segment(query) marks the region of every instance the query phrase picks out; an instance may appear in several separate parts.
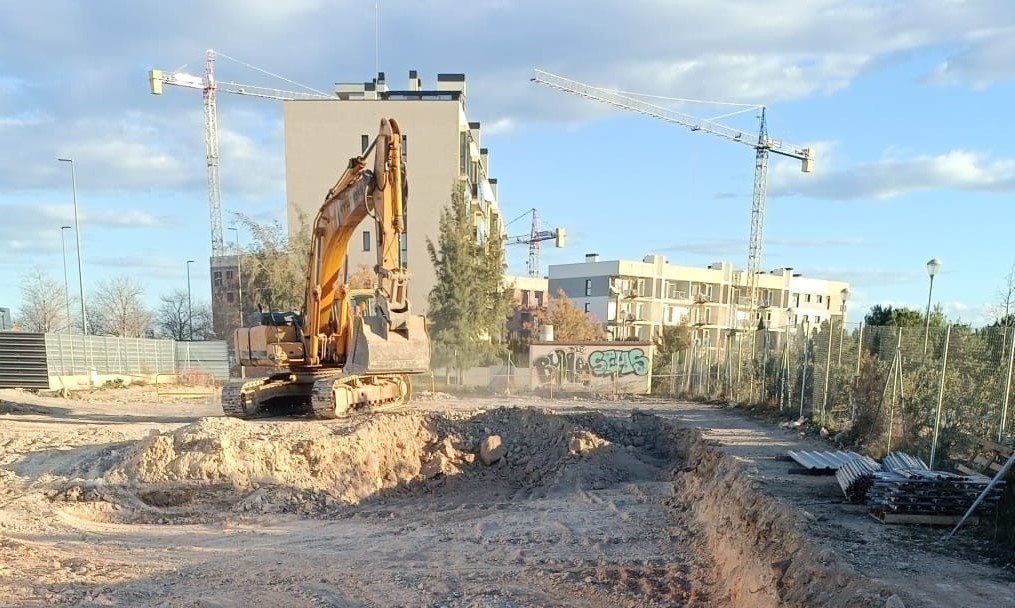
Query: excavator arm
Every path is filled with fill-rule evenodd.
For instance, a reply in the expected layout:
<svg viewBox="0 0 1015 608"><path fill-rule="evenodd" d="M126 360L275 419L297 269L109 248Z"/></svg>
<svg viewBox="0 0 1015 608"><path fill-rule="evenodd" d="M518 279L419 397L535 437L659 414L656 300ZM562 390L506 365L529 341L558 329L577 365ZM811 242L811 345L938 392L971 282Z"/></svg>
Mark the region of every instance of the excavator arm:
<svg viewBox="0 0 1015 608"><path fill-rule="evenodd" d="M409 276L400 259L400 240L405 231L405 207L408 189L401 145L402 138L398 123L393 119L382 119L377 137L362 155L351 159L344 173L328 192L312 226L304 312L304 330L307 343L305 365L350 364L363 369L386 369L409 372L426 370L429 364L429 345L420 318L411 316L407 294ZM374 314L355 318L349 305L351 291L341 281L350 241L358 227L368 216L374 220L377 236L376 259L377 287L374 300ZM372 344L371 361L349 358L360 346L367 347ZM411 356L403 338L407 338L416 348L417 355ZM384 357L392 357L407 364L385 361ZM382 340L370 340L373 334L383 336ZM373 167L368 167L368 158L373 154ZM385 347L384 341L392 343L390 348Z"/></svg>

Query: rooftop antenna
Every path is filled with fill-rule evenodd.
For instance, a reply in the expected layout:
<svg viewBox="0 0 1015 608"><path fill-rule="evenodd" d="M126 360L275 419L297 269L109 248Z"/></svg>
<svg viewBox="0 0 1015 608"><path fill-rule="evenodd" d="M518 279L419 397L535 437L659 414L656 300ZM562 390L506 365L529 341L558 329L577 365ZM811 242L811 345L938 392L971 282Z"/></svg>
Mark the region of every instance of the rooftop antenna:
<svg viewBox="0 0 1015 608"><path fill-rule="evenodd" d="M375 2L375 75L379 73L379 3Z"/></svg>

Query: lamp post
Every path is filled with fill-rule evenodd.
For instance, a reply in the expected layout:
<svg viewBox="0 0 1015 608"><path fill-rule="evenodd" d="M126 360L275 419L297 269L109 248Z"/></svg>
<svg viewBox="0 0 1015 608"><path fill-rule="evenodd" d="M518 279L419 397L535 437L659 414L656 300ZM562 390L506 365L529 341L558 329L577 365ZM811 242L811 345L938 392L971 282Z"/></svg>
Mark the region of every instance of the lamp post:
<svg viewBox="0 0 1015 608"><path fill-rule="evenodd" d="M847 309L847 301L850 295L850 292L848 288L844 288L840 291L841 301L841 315L842 319L841 322L839 346L837 360L837 365L841 365L842 344L844 339L844 335Z"/></svg>
<svg viewBox="0 0 1015 608"><path fill-rule="evenodd" d="M191 293L190 264L194 263L194 260L186 260L187 278L188 309L188 339L192 341L193 339L192 310Z"/></svg>
<svg viewBox="0 0 1015 608"><path fill-rule="evenodd" d="M927 270L930 280L925 318L925 335L923 353L925 360L927 350L929 334L930 310L933 287L934 279L941 267L942 263L936 257L927 262Z"/></svg>
<svg viewBox="0 0 1015 608"><path fill-rule="evenodd" d="M242 327L244 322L243 323L242 283L241 252L239 242L239 230L235 227L226 228L235 233L236 258L237 268L237 282L238 288L237 292L239 319L238 320L237 327ZM346 264L346 272L348 272L348 264Z"/></svg>
<svg viewBox="0 0 1015 608"><path fill-rule="evenodd" d="M65 296L66 322L69 330L71 324L69 294L69 285L67 265L65 241L65 230L73 228L65 225L60 227L61 229L61 242L63 262L63 267L65 283Z"/></svg>
<svg viewBox="0 0 1015 608"><path fill-rule="evenodd" d="M67 158L58 158L58 162L66 162L70 164L71 169L73 206L74 212L74 222L76 241L78 269L79 275L79 291L82 326L82 333L87 336L88 332L83 282L81 243L80 227L78 215L78 209L76 193L76 179L75 168L73 159Z"/></svg>

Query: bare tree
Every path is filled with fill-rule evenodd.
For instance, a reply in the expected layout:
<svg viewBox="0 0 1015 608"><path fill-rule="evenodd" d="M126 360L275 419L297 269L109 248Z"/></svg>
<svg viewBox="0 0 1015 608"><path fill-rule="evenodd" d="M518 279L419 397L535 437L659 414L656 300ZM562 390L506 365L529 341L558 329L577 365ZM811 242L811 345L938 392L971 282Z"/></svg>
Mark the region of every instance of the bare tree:
<svg viewBox="0 0 1015 608"><path fill-rule="evenodd" d="M991 305L990 310L993 320L998 326L1011 327L1015 318L1015 263L1009 269L1005 278L1005 281L997 291L995 297L995 302Z"/></svg>
<svg viewBox="0 0 1015 608"><path fill-rule="evenodd" d="M69 306L63 286L40 267L36 267L22 277L21 294L21 306L15 319L15 324L25 331L42 333L62 331L74 328L72 320L66 317Z"/></svg>
<svg viewBox="0 0 1015 608"><path fill-rule="evenodd" d="M160 302L155 312L155 329L158 336L180 341L191 339L190 311L192 310L192 335L194 340L206 340L215 338L212 326L212 312L209 304L204 302L195 304L188 309L188 293L184 290L178 289L160 296Z"/></svg>
<svg viewBox="0 0 1015 608"><path fill-rule="evenodd" d="M120 276L107 281L100 282L92 298L89 315L90 319L94 319L95 334L123 337L146 337L151 332L152 314L143 304L144 286L128 276Z"/></svg>

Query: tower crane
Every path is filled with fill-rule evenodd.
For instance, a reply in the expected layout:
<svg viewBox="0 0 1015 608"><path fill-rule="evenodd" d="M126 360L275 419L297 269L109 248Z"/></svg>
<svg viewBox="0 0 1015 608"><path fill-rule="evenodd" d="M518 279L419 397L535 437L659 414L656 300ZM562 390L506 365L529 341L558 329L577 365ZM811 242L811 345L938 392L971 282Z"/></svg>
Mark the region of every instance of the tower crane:
<svg viewBox="0 0 1015 608"><path fill-rule="evenodd" d="M540 230L539 223L539 215L537 209L533 208L515 220L530 213L532 214L531 230L528 235L508 237L507 244L529 244L529 257L527 263L528 277L538 277L540 273L539 253L541 241L555 240L555 246L559 248L565 246L566 240L566 228L560 227L550 230Z"/></svg>
<svg viewBox="0 0 1015 608"><path fill-rule="evenodd" d="M708 119L702 119L635 98L623 92L597 87L536 69L531 81L569 93L687 127L694 131L706 132L755 149L755 173L747 271L748 275L749 315L752 320L757 301L757 276L761 269L762 238L767 182L768 159L770 152L802 161L802 172L812 172L814 157L814 148L788 145L769 137L766 124L765 107L760 105L760 128L756 138L741 131Z"/></svg>
<svg viewBox="0 0 1015 608"><path fill-rule="evenodd" d="M221 212L221 201L219 175L219 146L216 97L218 91L235 94L280 100L313 99L333 99L334 96L310 88L252 66L246 66L307 89L308 92L289 91L227 82L217 82L214 75L215 55L244 63L210 49L206 51L205 73L204 77L178 72L171 72L155 69L149 71L150 92L161 96L164 84L202 90L204 103L204 120L211 234L212 256L217 257L224 255Z"/></svg>

